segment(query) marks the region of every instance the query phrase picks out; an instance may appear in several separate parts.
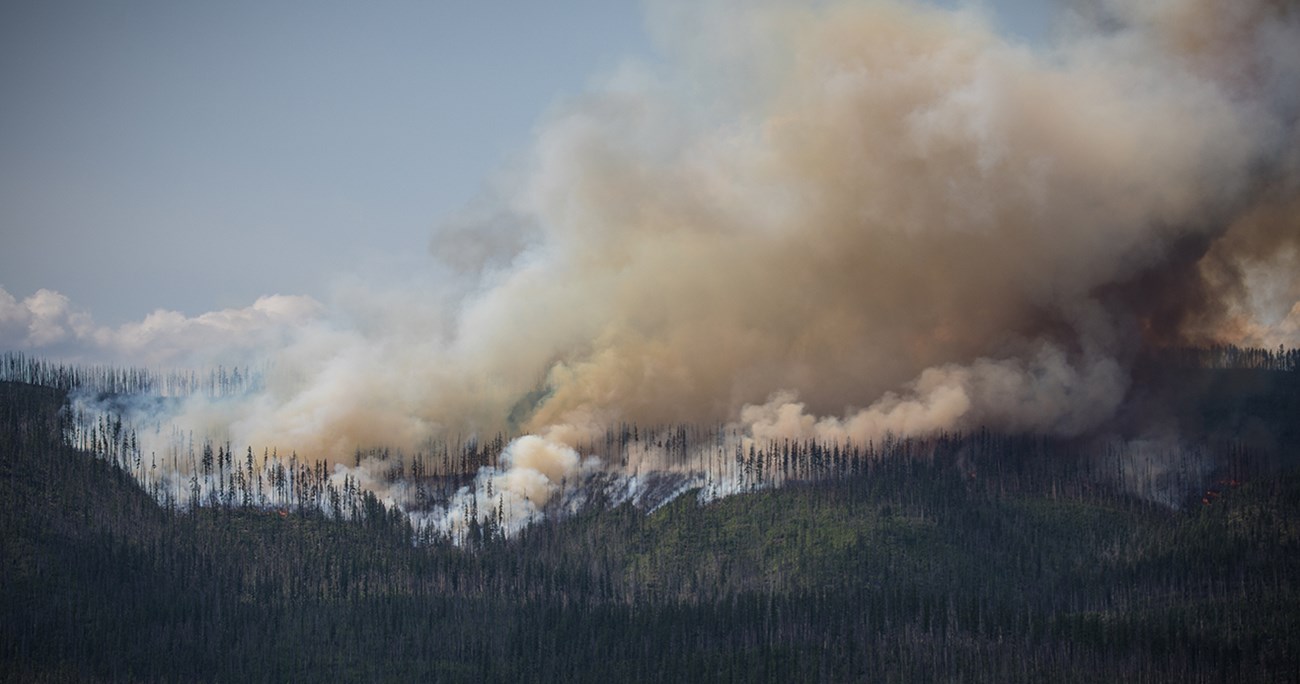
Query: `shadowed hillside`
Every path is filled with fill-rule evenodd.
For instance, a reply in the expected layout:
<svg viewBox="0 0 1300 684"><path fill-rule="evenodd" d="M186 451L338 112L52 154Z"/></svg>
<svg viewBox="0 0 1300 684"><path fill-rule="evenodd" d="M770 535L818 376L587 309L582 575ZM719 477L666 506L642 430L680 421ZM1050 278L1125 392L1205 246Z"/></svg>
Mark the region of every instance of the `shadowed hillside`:
<svg viewBox="0 0 1300 684"><path fill-rule="evenodd" d="M359 521L330 521L318 515L219 507L174 512L161 508L120 469L62 445L59 393L40 387L0 384L0 492L5 570L0 580L0 667L8 680L199 680L686 681L927 681L962 676L980 680L1114 681L1275 680L1294 674L1300 663L1300 483L1294 472L1218 487L1211 502L1176 512L1118 494L1091 495L1048 485L1014 487L1015 459L973 475L946 458L896 458L868 475L731 497L702 506L686 495L648 515L628 505L535 524L514 540L486 537L473 548L413 545L403 516L378 509Z"/></svg>

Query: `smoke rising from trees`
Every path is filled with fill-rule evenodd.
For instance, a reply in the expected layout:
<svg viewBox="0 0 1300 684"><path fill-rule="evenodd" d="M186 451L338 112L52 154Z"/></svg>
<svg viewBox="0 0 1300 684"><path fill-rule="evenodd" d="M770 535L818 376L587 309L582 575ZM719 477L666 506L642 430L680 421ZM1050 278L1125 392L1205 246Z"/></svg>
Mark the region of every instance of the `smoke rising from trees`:
<svg viewBox="0 0 1300 684"><path fill-rule="evenodd" d="M296 319L291 333L273 339L264 391L240 401L190 400L175 420L214 437L345 461L358 446L384 444L412 449L433 436L505 431L556 434L553 451L616 423L735 423L753 437L869 438L978 427L1075 437L1109 419L1128 389L1131 359L1145 345L1222 342L1295 345L1300 324L1300 279L1295 278L1300 226L1300 10L1288 2L1175 0L1136 4L1102 1L1074 5L1051 46L1030 47L1003 39L980 14L892 2L762 3L712 2L652 7L650 20L666 57L662 64L631 64L547 117L524 166L482 206L442 225L432 243L436 274L414 286L342 285L330 305ZM0 326L18 319L16 298L0 299Z"/></svg>

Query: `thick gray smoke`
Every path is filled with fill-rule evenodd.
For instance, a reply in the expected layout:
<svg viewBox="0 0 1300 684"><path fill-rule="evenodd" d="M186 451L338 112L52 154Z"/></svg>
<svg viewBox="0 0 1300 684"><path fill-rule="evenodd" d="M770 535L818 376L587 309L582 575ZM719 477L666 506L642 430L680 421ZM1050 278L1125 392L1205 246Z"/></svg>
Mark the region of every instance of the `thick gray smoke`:
<svg viewBox="0 0 1300 684"><path fill-rule="evenodd" d="M1131 358L1145 344L1224 342L1295 345L1300 327L1300 126L1300 8L1275 0L1101 0L1072 6L1050 46L1030 47L1002 39L979 14L890 1L788 3L723 1L652 8L665 63L629 66L544 121L527 165L498 201L446 225L431 248L447 265L427 289L341 290L338 303L275 351L265 392L241 402L192 402L177 420L222 439L344 461L360 446L387 444L411 450L439 435L526 431L551 437L511 447L516 472L487 473L494 487L535 502L585 466L566 449L617 423L731 423L749 437L812 436L858 440L978 427L1075 437L1111 417L1127 390Z"/></svg>

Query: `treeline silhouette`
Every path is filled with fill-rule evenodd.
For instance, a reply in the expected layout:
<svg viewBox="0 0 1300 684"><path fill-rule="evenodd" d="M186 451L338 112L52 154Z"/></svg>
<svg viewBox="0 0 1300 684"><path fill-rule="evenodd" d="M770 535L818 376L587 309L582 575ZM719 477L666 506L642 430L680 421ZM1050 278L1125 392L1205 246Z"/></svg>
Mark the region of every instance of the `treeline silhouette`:
<svg viewBox="0 0 1300 684"><path fill-rule="evenodd" d="M228 369L220 366L203 372L193 369L176 369L162 370L137 367L121 367L108 364L70 364L12 351L0 352L0 380L37 385L68 391L87 391L106 394L145 395L180 397L198 394L213 397L235 396L261 390L265 372L236 367ZM1300 349L1272 349L1218 345L1161 348L1144 354L1141 363L1190 369L1294 371L1300 370Z"/></svg>
<svg viewBox="0 0 1300 684"><path fill-rule="evenodd" d="M84 392L113 395L148 395L162 397L181 397L200 395L216 398L247 394L262 389L263 373L245 368L219 366L202 373L196 370L158 370L135 367L120 367L104 364L68 364L10 351L0 354L0 381L32 384L68 392Z"/></svg>
<svg viewBox="0 0 1300 684"><path fill-rule="evenodd" d="M1300 368L1300 349L1286 349L1280 346L1277 350L1263 348L1239 347L1232 345L1212 345L1199 347L1178 347L1163 349L1147 356L1147 361L1189 368L1227 370L1231 369L1248 370L1295 371Z"/></svg>

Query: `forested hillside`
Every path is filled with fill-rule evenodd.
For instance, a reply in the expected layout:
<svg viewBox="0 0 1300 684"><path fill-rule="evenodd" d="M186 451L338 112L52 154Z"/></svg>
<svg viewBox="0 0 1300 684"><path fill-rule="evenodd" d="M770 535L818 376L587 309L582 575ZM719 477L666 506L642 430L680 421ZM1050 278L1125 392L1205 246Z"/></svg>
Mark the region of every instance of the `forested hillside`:
<svg viewBox="0 0 1300 684"><path fill-rule="evenodd" d="M705 505L685 495L649 514L626 504L535 524L511 540L482 534L473 545L415 544L404 516L378 509L349 520L333 520L318 511L215 505L184 510L161 507L118 465L65 446L64 394L54 389L5 382L0 385L0 672L10 681L120 680L439 681L1016 681L1280 681L1300 672L1300 478L1281 458L1243 481L1226 476L1180 511L1069 478L1069 466L1042 467L1041 443L984 435L994 445L983 457L899 452L862 473L721 499Z"/></svg>

